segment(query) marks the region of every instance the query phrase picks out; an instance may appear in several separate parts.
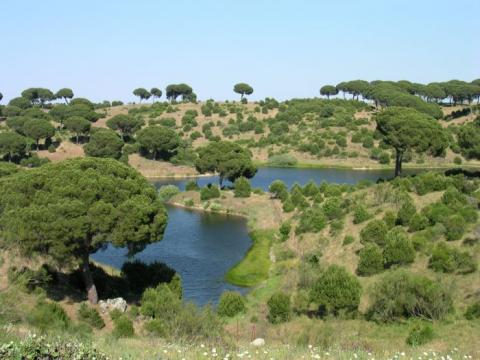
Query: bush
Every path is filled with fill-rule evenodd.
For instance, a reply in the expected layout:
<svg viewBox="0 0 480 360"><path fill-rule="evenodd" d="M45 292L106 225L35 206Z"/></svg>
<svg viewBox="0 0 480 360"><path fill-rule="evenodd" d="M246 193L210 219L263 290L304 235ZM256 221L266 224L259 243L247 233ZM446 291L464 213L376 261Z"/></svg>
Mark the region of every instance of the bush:
<svg viewBox="0 0 480 360"><path fill-rule="evenodd" d="M411 346L418 346L423 345L429 342L433 339L434 335L432 327L428 324L423 326L418 325L414 326L410 332L406 340L406 343Z"/></svg>
<svg viewBox="0 0 480 360"><path fill-rule="evenodd" d="M295 205L292 200L290 196L288 196L284 202L282 207L283 211L287 213L292 211L295 210Z"/></svg>
<svg viewBox="0 0 480 360"><path fill-rule="evenodd" d="M281 240L282 241L286 241L288 238L290 234L291 230L291 222L289 221L284 221L281 225L279 229Z"/></svg>
<svg viewBox="0 0 480 360"><path fill-rule="evenodd" d="M279 180L274 180L269 186L269 192L273 194L275 198L280 198L283 202L288 196L288 190L286 185L283 181Z"/></svg>
<svg viewBox="0 0 480 360"><path fill-rule="evenodd" d="M275 324L285 322L289 320L291 316L291 310L290 297L283 293L279 292L272 295L268 301L267 304L268 309L268 313L267 317L270 323Z"/></svg>
<svg viewBox="0 0 480 360"><path fill-rule="evenodd" d="M208 184L208 185L200 189L200 197L202 201L208 200L214 198L219 198L220 196L220 190L218 186L216 185Z"/></svg>
<svg viewBox="0 0 480 360"><path fill-rule="evenodd" d="M454 164L458 165L462 164L462 158L458 156L455 156L453 161L454 163Z"/></svg>
<svg viewBox="0 0 480 360"><path fill-rule="evenodd" d="M180 193L180 191L178 187L174 185L162 185L158 191L158 196L161 201L167 201L171 199L174 196Z"/></svg>
<svg viewBox="0 0 480 360"><path fill-rule="evenodd" d="M27 317L28 322L42 331L45 331L50 329L59 330L64 330L69 327L71 322L69 318L63 309L59 304L51 302L41 301L36 304Z"/></svg>
<svg viewBox="0 0 480 360"><path fill-rule="evenodd" d="M248 179L244 177L240 177L235 180L234 185L234 193L235 197L247 198L250 197L251 191L251 187L250 183Z"/></svg>
<svg viewBox="0 0 480 360"><path fill-rule="evenodd" d="M297 160L293 155L289 154L277 154L279 155L274 155L268 158L267 164L270 166L277 167L291 167L296 165L298 161Z"/></svg>
<svg viewBox="0 0 480 360"><path fill-rule="evenodd" d="M187 191L198 191L199 189L199 185L198 187L197 181L193 180L189 180L186 182L185 189Z"/></svg>
<svg viewBox="0 0 480 360"><path fill-rule="evenodd" d="M476 302L468 306L465 313L465 318L468 320L480 319L480 300L477 300Z"/></svg>
<svg viewBox="0 0 480 360"><path fill-rule="evenodd" d="M322 273L313 286L310 293L310 297L312 301L319 305L319 310L320 314L331 314L335 315L351 313L357 310L360 301L361 289L361 285L355 276L350 274L342 267L335 265L331 265Z"/></svg>
<svg viewBox="0 0 480 360"><path fill-rule="evenodd" d="M114 320L113 325L114 325L113 334L115 337L119 338L132 337L134 336L134 332L133 323L127 316L123 315Z"/></svg>
<svg viewBox="0 0 480 360"><path fill-rule="evenodd" d="M245 300L239 292L233 291L226 291L221 295L217 309L217 313L221 316L226 317L233 317L236 315L245 311Z"/></svg>
<svg viewBox="0 0 480 360"><path fill-rule="evenodd" d="M362 243L374 243L380 246L380 247L384 246L386 241L386 237L388 230L387 226L384 221L380 220L372 220L361 230L360 234L360 238Z"/></svg>
<svg viewBox="0 0 480 360"><path fill-rule="evenodd" d="M323 213L327 216L330 220L338 218L342 216L341 199L340 197L330 197L326 199L322 206Z"/></svg>
<svg viewBox="0 0 480 360"><path fill-rule="evenodd" d="M369 219L371 216L364 206L362 205L357 205L354 210L353 215L353 223L355 224L359 224Z"/></svg>
<svg viewBox="0 0 480 360"><path fill-rule="evenodd" d="M384 258L381 249L377 245L373 244L367 244L364 248L360 250L359 255L359 262L357 268L357 274L361 276L370 276L382 272L384 268Z"/></svg>
<svg viewBox="0 0 480 360"><path fill-rule="evenodd" d="M385 165L390 163L390 157L389 153L385 152L381 152L378 157L378 160L380 164L385 164Z"/></svg>
<svg viewBox="0 0 480 360"><path fill-rule="evenodd" d="M313 207L307 209L301 213L299 223L296 229L296 233L299 234L309 232L318 232L322 230L327 225L327 220L324 213L322 209L318 207Z"/></svg>
<svg viewBox="0 0 480 360"><path fill-rule="evenodd" d="M396 222L397 215L392 211L391 210L387 210L384 215L383 220L387 226L388 229L390 229L394 227Z"/></svg>
<svg viewBox="0 0 480 360"><path fill-rule="evenodd" d="M104 328L105 324L102 318L99 313L95 308L89 307L86 303L82 303L79 308L78 311L78 318L93 327L99 329Z"/></svg>
<svg viewBox="0 0 480 360"><path fill-rule="evenodd" d="M426 277L408 272L404 270L397 270L395 271L386 273L380 281L374 287L372 293L372 303L368 312L368 318L371 319L385 322L398 320L404 318L411 318L415 317L436 320L442 319L453 310L453 303L450 290L445 288L440 282L432 280Z"/></svg>
<svg viewBox="0 0 480 360"><path fill-rule="evenodd" d="M415 258L415 250L411 242L406 234L403 229L399 228L393 228L387 233L386 243L383 254L385 259L385 264L388 268L393 265L402 265L409 264L413 262Z"/></svg>
<svg viewBox="0 0 480 360"><path fill-rule="evenodd" d="M477 269L477 264L471 255L465 251L463 252L447 245L443 242L436 245L429 260L428 267L437 272L465 274L473 272Z"/></svg>
<svg viewBox="0 0 480 360"><path fill-rule="evenodd" d="M442 222L446 229L445 235L448 241L453 241L461 239L465 231L466 223L465 219L460 215L453 215L446 218Z"/></svg>
<svg viewBox="0 0 480 360"><path fill-rule="evenodd" d="M161 337L166 337L168 333L168 331L165 324L162 320L158 319L153 319L145 323L144 328L148 333Z"/></svg>
<svg viewBox="0 0 480 360"><path fill-rule="evenodd" d="M397 222L396 220L397 225L409 226L408 225L411 219L416 213L416 209L412 201L408 200L403 203L398 212L397 217Z"/></svg>
<svg viewBox="0 0 480 360"><path fill-rule="evenodd" d="M349 245L350 244L354 242L355 240L355 238L351 235L346 235L344 238L343 242L343 246Z"/></svg>
<svg viewBox="0 0 480 360"><path fill-rule="evenodd" d="M429 224L428 218L427 218L423 215L419 214L415 214L410 218L409 225L409 231L412 232L419 231L425 229Z"/></svg>

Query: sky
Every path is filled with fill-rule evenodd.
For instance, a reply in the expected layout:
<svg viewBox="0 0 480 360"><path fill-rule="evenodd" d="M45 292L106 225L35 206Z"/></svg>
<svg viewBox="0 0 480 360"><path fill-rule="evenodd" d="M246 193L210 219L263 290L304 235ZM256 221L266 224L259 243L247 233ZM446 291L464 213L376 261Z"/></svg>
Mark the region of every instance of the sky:
<svg viewBox="0 0 480 360"><path fill-rule="evenodd" d="M312 0L95 0L0 0L0 91L4 96L4 103L29 87L45 87L55 91L63 87L73 88L76 97L86 97L94 101L111 100L134 101L133 89L139 87L164 89L168 84L184 82L192 86L199 99L233 100L238 97L232 90L236 82L248 82L254 89L251 99L274 97L281 100L298 97L317 97L321 86L354 79L375 80L407 80L424 83L457 79L469 81L480 77L480 57L479 26L480 0L338 0L334 1Z"/></svg>

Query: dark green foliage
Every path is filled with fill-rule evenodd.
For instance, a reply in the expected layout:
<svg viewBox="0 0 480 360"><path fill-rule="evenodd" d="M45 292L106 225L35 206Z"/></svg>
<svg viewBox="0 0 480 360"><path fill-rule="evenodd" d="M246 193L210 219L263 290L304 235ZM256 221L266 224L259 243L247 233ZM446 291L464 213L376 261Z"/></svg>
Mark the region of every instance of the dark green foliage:
<svg viewBox="0 0 480 360"><path fill-rule="evenodd" d="M248 179L244 177L240 177L235 180L234 185L234 193L235 197L240 197L245 198L250 197L251 191L251 187L250 183Z"/></svg>
<svg viewBox="0 0 480 360"><path fill-rule="evenodd" d="M82 303L79 308L78 311L78 318L93 327L99 329L104 328L105 324L103 320L98 311L94 308L89 306L85 303Z"/></svg>
<svg viewBox="0 0 480 360"><path fill-rule="evenodd" d="M225 291L220 297L217 309L217 313L221 316L228 317L232 317L240 313L242 313L246 310L245 304L245 300L239 292L231 291Z"/></svg>
<svg viewBox="0 0 480 360"><path fill-rule="evenodd" d="M188 191L198 191L199 189L199 187L197 181L193 180L188 180L185 186L185 190Z"/></svg>
<svg viewBox="0 0 480 360"><path fill-rule="evenodd" d="M445 235L448 241L460 240L465 232L466 223L464 218L460 215L451 215L443 220L442 222L446 229Z"/></svg>
<svg viewBox="0 0 480 360"><path fill-rule="evenodd" d="M310 294L310 300L319 305L319 309L320 313L339 315L348 314L356 311L360 302L361 286L359 282L355 276L347 272L345 268L336 265L332 265L322 272L312 288Z"/></svg>
<svg viewBox="0 0 480 360"><path fill-rule="evenodd" d="M414 274L403 270L397 270L397 271L386 273L373 289L372 298L373 301L369 310L368 317L375 320L382 321L394 321L404 318L419 317L433 320L442 319L453 310L453 303L451 291L447 289L440 283L423 276Z"/></svg>
<svg viewBox="0 0 480 360"><path fill-rule="evenodd" d="M388 230L387 226L383 220L372 220L361 230L360 234L360 238L362 243L374 243L382 247L386 244L386 238Z"/></svg>
<svg viewBox="0 0 480 360"><path fill-rule="evenodd" d="M320 94L325 96L329 99L330 95L331 96L337 95L339 91L338 90L335 86L331 85L326 85L320 88Z"/></svg>
<svg viewBox="0 0 480 360"><path fill-rule="evenodd" d="M108 119L106 123L109 128L116 131L119 131L123 139L126 140L126 138L131 136L134 132L138 130L144 125L144 121L140 118L133 117L129 115L121 114L112 117L112 118Z"/></svg>
<svg viewBox="0 0 480 360"><path fill-rule="evenodd" d="M220 196L220 190L218 186L216 185L208 184L208 185L200 189L200 197L202 201L209 200L215 198L219 198Z"/></svg>
<svg viewBox="0 0 480 360"><path fill-rule="evenodd" d="M437 272L451 273L464 274L474 272L477 268L477 264L473 257L466 251L461 251L442 242L435 246L430 257L428 267Z"/></svg>
<svg viewBox="0 0 480 360"><path fill-rule="evenodd" d="M147 332L156 336L161 337L166 337L167 335L167 329L165 324L162 320L158 319L153 319L145 323L144 328Z"/></svg>
<svg viewBox="0 0 480 360"><path fill-rule="evenodd" d="M53 330L65 330L71 325L71 321L63 309L59 304L53 302L39 301L35 306L29 313L27 317L27 321L32 325L36 327L42 331Z"/></svg>
<svg viewBox="0 0 480 360"><path fill-rule="evenodd" d="M288 238L290 234L292 226L291 227L291 222L287 220L287 221L282 222L282 223L279 229L280 235L282 241L286 241Z"/></svg>
<svg viewBox="0 0 480 360"><path fill-rule="evenodd" d="M36 119L30 119L25 122L23 128L23 133L28 137L32 138L36 143L38 150L40 139L46 139L50 138L55 134L55 130L53 126L46 120Z"/></svg>
<svg viewBox="0 0 480 360"><path fill-rule="evenodd" d="M327 217L330 220L339 218L343 215L343 211L341 206L342 204L342 199L339 197L333 196L335 197L330 197L326 199L322 205L322 209L324 213Z"/></svg>
<svg viewBox="0 0 480 360"><path fill-rule="evenodd" d="M122 148L124 144L122 140L114 131L105 129L96 129L94 132L93 129L89 141L84 147L86 155L94 157L119 159L121 155Z"/></svg>
<svg viewBox="0 0 480 360"><path fill-rule="evenodd" d="M345 246L350 244L354 242L355 240L355 238L351 235L346 235L344 239L342 244Z"/></svg>
<svg viewBox="0 0 480 360"><path fill-rule="evenodd" d="M68 104L68 100L73 98L74 96L74 94L72 90L68 88L63 88L59 90L58 90L54 97L58 98L56 99L63 98L66 103Z"/></svg>
<svg viewBox="0 0 480 360"><path fill-rule="evenodd" d="M410 240L405 232L402 228L392 228L388 233L386 239L386 243L384 248L383 255L385 259L385 264L388 268L393 265L404 265L412 263L415 259L415 250Z"/></svg>
<svg viewBox="0 0 480 360"><path fill-rule="evenodd" d="M171 283L175 275L175 271L167 265L161 262L156 261L148 264L146 264L138 260L125 262L122 266L121 271L122 277L127 280L129 286L132 291L138 294L143 292L147 288L156 286L162 283Z"/></svg>
<svg viewBox="0 0 480 360"><path fill-rule="evenodd" d="M168 201L169 200L174 196L180 193L180 189L177 186L173 185L162 185L158 191L158 195L160 200L164 201Z"/></svg>
<svg viewBox="0 0 480 360"><path fill-rule="evenodd" d="M218 173L221 185L224 179L227 179L232 182L236 179L242 176L247 178L251 178L255 175L257 168L252 161L250 152L244 149L238 144L226 141L221 141L217 142L211 142L206 146L198 149L199 157L195 163L196 169L201 173Z"/></svg>
<svg viewBox="0 0 480 360"><path fill-rule="evenodd" d="M16 157L22 157L25 152L27 144L27 139L23 136L13 132L2 132L0 135L0 156L6 156L9 161L11 161Z"/></svg>
<svg viewBox="0 0 480 360"><path fill-rule="evenodd" d="M467 309L465 313L465 318L468 320L480 319L480 300L477 300L477 301L467 307Z"/></svg>
<svg viewBox="0 0 480 360"><path fill-rule="evenodd" d="M411 346L420 346L425 344L431 341L434 337L434 333L432 328L430 324L424 325L417 325L413 327L406 339L406 343Z"/></svg>
<svg viewBox="0 0 480 360"><path fill-rule="evenodd" d="M415 214L410 218L409 225L409 229L407 229L411 232L419 231L425 229L429 224L429 220L423 215L419 214Z"/></svg>
<svg viewBox="0 0 480 360"><path fill-rule="evenodd" d="M308 197L313 197L319 193L319 189L318 188L314 181L310 180L303 188L302 190L304 195Z"/></svg>
<svg viewBox="0 0 480 360"><path fill-rule="evenodd" d="M180 96L182 96L182 100L185 101L190 101L195 100L196 96L194 95L193 90L189 85L182 83L178 84L171 84L166 87L166 95L167 99L173 102Z"/></svg>
<svg viewBox="0 0 480 360"><path fill-rule="evenodd" d="M88 255L96 251L108 242L117 247L129 246L131 253L142 250L147 244L161 239L167 222L167 214L152 185L136 171L114 160L86 158L68 160L15 174L0 180L0 220L3 240L10 244L19 246L22 251L30 256L40 253L46 258L64 266L82 263L86 279L92 280L88 262ZM86 285L92 297L96 292L93 282L87 281Z"/></svg>
<svg viewBox="0 0 480 360"><path fill-rule="evenodd" d="M291 304L290 297L284 293L278 292L273 294L270 298L267 303L268 311L267 317L270 323L275 324L286 322L290 319L291 315Z"/></svg>
<svg viewBox="0 0 480 360"><path fill-rule="evenodd" d="M156 161L159 157L164 160L169 160L174 155L176 150L180 144L180 137L173 129L159 126L150 126L137 132L136 138L142 152L145 153L151 154Z"/></svg>
<svg viewBox="0 0 480 360"><path fill-rule="evenodd" d="M16 165L8 163L0 162L0 178L6 176L14 174L19 171L19 169Z"/></svg>
<svg viewBox="0 0 480 360"><path fill-rule="evenodd" d="M41 158L36 154L31 154L31 156L27 158L23 158L20 162L20 165L24 167L31 168L35 168L50 163L50 160L47 158Z"/></svg>
<svg viewBox="0 0 480 360"><path fill-rule="evenodd" d="M86 134L90 131L91 123L86 119L82 117L78 116L74 116L67 118L64 123L65 128L70 131L74 133L76 137L77 144L79 140L79 136L82 135Z"/></svg>
<svg viewBox="0 0 480 360"><path fill-rule="evenodd" d="M249 85L245 83L238 83L234 85L234 87L233 91L241 95L241 99L243 99L245 95L249 95L253 93L253 88Z"/></svg>
<svg viewBox="0 0 480 360"><path fill-rule="evenodd" d="M318 206L314 206L306 209L301 213L299 223L296 229L296 233L299 234L309 232L318 232L322 230L327 224L327 219L322 209Z"/></svg>
<svg viewBox="0 0 480 360"><path fill-rule="evenodd" d="M369 276L380 273L384 270L384 258L381 249L375 244L368 244L360 250L359 255L359 262L357 268L357 274L361 276Z"/></svg>
<svg viewBox="0 0 480 360"><path fill-rule="evenodd" d="M461 150L462 155L469 159L480 159L480 121L477 121L460 126L457 134L458 144Z"/></svg>
<svg viewBox="0 0 480 360"><path fill-rule="evenodd" d="M279 180L274 180L269 186L269 192L273 194L275 198L280 198L283 202L288 196L288 191L287 187L283 181Z"/></svg>
<svg viewBox="0 0 480 360"><path fill-rule="evenodd" d="M359 224L369 219L370 219L371 216L367 210L363 205L358 205L354 208L353 217L353 223L355 224Z"/></svg>
<svg viewBox="0 0 480 360"><path fill-rule="evenodd" d="M397 216L393 211L389 210L387 210L384 215L383 220L385 223L388 229L390 229L394 227L396 223Z"/></svg>
<svg viewBox="0 0 480 360"><path fill-rule="evenodd" d="M134 90L133 93L135 96L139 97L140 101L140 102L145 99L146 100L150 98L151 96L150 92L144 88L138 88Z"/></svg>
<svg viewBox="0 0 480 360"><path fill-rule="evenodd" d="M123 338L132 337L134 336L134 332L133 323L127 316L123 315L121 315L113 321L114 327L113 331L113 335L118 338Z"/></svg>
<svg viewBox="0 0 480 360"><path fill-rule="evenodd" d="M409 223L412 217L416 214L416 210L415 206L411 200L406 200L408 201L404 201L397 214L397 218L396 223L399 225L408 226Z"/></svg>
<svg viewBox="0 0 480 360"><path fill-rule="evenodd" d="M288 194L287 192L287 197L283 202L282 208L284 212L288 213L291 212L295 210L295 205L292 200Z"/></svg>

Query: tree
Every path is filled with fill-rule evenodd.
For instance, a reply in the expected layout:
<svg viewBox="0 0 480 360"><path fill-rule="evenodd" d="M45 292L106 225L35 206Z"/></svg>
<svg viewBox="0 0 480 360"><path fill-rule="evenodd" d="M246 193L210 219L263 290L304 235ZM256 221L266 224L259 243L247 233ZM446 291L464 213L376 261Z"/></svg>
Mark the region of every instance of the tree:
<svg viewBox="0 0 480 360"><path fill-rule="evenodd" d="M252 87L249 85L245 83L238 83L234 85L234 87L233 91L236 93L241 95L241 99L243 99L245 95L251 95L253 92L254 91Z"/></svg>
<svg viewBox="0 0 480 360"><path fill-rule="evenodd" d="M134 95L140 98L140 104L143 99L147 100L150 98L151 94L144 88L138 88L133 91L133 93Z"/></svg>
<svg viewBox="0 0 480 360"><path fill-rule="evenodd" d="M189 85L182 83L180 84L171 84L167 86L166 91L166 95L167 99L173 102L174 101L180 96L181 96L184 101L192 100L193 94L194 96L193 90Z"/></svg>
<svg viewBox="0 0 480 360"><path fill-rule="evenodd" d="M174 130L169 128L158 126L150 126L143 129L138 132L136 138L141 147L142 151L153 154L155 161L159 155L162 159L167 160L174 155L175 151L180 144L180 138Z"/></svg>
<svg viewBox="0 0 480 360"><path fill-rule="evenodd" d="M118 130L121 135L123 140L125 141L127 137L131 136L132 134L143 126L144 122L141 118L135 118L129 115L119 114L109 119L106 123L109 128L113 130Z"/></svg>
<svg viewBox="0 0 480 360"><path fill-rule="evenodd" d="M468 159L480 159L480 120L476 120L475 122L466 124L462 126L460 126L457 135L457 141L463 155Z"/></svg>
<svg viewBox="0 0 480 360"><path fill-rule="evenodd" d="M335 86L331 85L324 85L320 90L320 95L327 96L328 100L330 96L332 96L337 95L339 91L338 90Z"/></svg>
<svg viewBox="0 0 480 360"><path fill-rule="evenodd" d="M23 131L27 137L29 137L35 140L37 151L39 148L39 143L40 139L47 139L53 137L55 133L55 128L51 125L49 121L45 120L35 119L30 119L25 122L23 129Z"/></svg>
<svg viewBox="0 0 480 360"><path fill-rule="evenodd" d="M74 96L74 94L72 90L68 88L63 88L59 90L58 90L55 96L57 99L62 97L67 105L69 101L68 100L73 98Z"/></svg>
<svg viewBox="0 0 480 360"><path fill-rule="evenodd" d="M242 176L246 178L252 178L255 174L257 170L251 159L251 153L237 144L229 141L219 141L217 142L210 142L207 146L203 147L198 150L199 156L195 163L196 169L201 173L218 173L220 185L221 187L225 178L232 182L236 179Z"/></svg>
<svg viewBox="0 0 480 360"><path fill-rule="evenodd" d="M23 155L26 149L27 143L25 137L14 132L4 132L0 134L0 154L4 155L8 155L9 163L15 155L19 156Z"/></svg>
<svg viewBox="0 0 480 360"><path fill-rule="evenodd" d="M44 106L45 102L51 101L55 99L55 96L51 90L44 88L30 88L23 91L22 91L21 95L25 98L30 101L32 105L39 105L42 107Z"/></svg>
<svg viewBox="0 0 480 360"><path fill-rule="evenodd" d="M91 126L91 122L84 118L79 116L74 116L67 118L64 123L65 127L76 135L76 143L78 144L79 140L79 136L83 134L87 134L90 130Z"/></svg>
<svg viewBox="0 0 480 360"><path fill-rule="evenodd" d="M135 170L112 159L101 159L85 158L68 160L15 174L0 181L0 219L2 238L6 243L17 246L28 256L39 254L56 264L66 267L80 266L88 297L91 303L97 303L98 295L90 270L89 255L110 243L116 247L127 247L132 254L143 249L147 244L161 240L167 221L167 214L163 205L157 198L155 188Z"/></svg>
<svg viewBox="0 0 480 360"><path fill-rule="evenodd" d="M0 102L3 98L3 95L0 91Z"/></svg>
<svg viewBox="0 0 480 360"><path fill-rule="evenodd" d="M122 153L122 150L124 143L120 137L113 131L108 129L97 129L94 131L92 131L89 141L84 147L86 155L94 157L119 159Z"/></svg>
<svg viewBox="0 0 480 360"><path fill-rule="evenodd" d="M340 312L345 312L349 313L357 310L360 300L361 290L361 286L357 278L353 275L347 272L345 268L335 265L330 265L320 276L311 289L310 297L312 301L319 305L321 310L337 316Z"/></svg>
<svg viewBox="0 0 480 360"><path fill-rule="evenodd" d="M152 94L152 99L154 100L156 98L160 98L162 95L162 91L160 89L153 87L150 91L151 96Z"/></svg>
<svg viewBox="0 0 480 360"><path fill-rule="evenodd" d="M27 99L23 97L17 97L15 98L14 98L9 101L9 105L13 107L17 107L24 110L32 106L31 102Z"/></svg>
<svg viewBox="0 0 480 360"><path fill-rule="evenodd" d="M439 156L443 154L448 144L448 139L442 127L434 118L410 108L398 107L392 107L383 111L376 116L377 130L383 137L383 141L394 148L396 153L395 170L395 176L401 175L403 156L406 151L414 150L418 152L426 152L435 156Z"/></svg>

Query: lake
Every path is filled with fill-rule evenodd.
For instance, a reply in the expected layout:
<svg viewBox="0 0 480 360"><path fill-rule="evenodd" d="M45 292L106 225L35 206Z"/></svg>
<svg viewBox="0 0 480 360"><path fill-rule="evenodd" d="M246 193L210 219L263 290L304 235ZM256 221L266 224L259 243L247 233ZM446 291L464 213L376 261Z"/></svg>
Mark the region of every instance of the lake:
<svg viewBox="0 0 480 360"><path fill-rule="evenodd" d="M150 245L134 257L147 263L155 261L161 261L173 268L181 275L182 279L185 299L201 305L208 303L217 303L221 293L226 290L237 290L245 293L245 288L239 288L225 282L224 276L228 269L241 260L251 244L246 225L246 220L238 217L216 214L206 213L168 206L169 220L163 240L157 243ZM338 183L354 184L361 180L369 180L374 181L392 176L393 170L380 170L366 171L335 169L261 168L251 181L252 185L267 190L269 185L273 180L280 179L290 186L297 182L303 185L312 179L318 183L324 181ZM119 268L127 259L125 249L117 249L110 246L105 250L101 250L91 256L95 260ZM187 180L169 179L152 181L157 188L163 185L172 184L176 185L183 189ZM218 182L218 177L200 177L197 182L202 186L210 182Z"/></svg>

